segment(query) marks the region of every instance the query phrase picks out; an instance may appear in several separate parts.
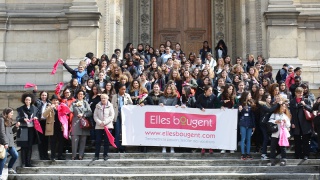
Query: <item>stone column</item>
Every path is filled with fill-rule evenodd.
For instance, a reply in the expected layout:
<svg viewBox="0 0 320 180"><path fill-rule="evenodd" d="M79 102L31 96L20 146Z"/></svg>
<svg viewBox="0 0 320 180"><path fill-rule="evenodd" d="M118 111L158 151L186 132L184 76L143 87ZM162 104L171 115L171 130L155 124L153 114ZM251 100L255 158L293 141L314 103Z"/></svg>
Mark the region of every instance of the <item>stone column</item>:
<svg viewBox="0 0 320 180"><path fill-rule="evenodd" d="M266 19L267 33L267 45L269 62L274 66L274 72L281 68L284 63L287 63L296 67L302 65L298 57L298 17L300 13L293 4L293 0L269 0L268 9L264 14Z"/></svg>
<svg viewBox="0 0 320 180"><path fill-rule="evenodd" d="M68 12L66 12L66 16L69 22L68 29L68 42L69 46L67 64L75 68L79 63L79 61L84 59L86 53L91 52L97 55L98 51L98 41L99 25L99 21L101 14L99 11L96 0L73 0L72 4L70 7ZM66 81L70 80L70 74L64 71L63 80Z"/></svg>
<svg viewBox="0 0 320 180"><path fill-rule="evenodd" d="M0 80L1 84L5 84L5 72L7 71L6 69L7 67L5 61L5 48L6 44L7 26L8 20L7 16L5 0L0 0Z"/></svg>

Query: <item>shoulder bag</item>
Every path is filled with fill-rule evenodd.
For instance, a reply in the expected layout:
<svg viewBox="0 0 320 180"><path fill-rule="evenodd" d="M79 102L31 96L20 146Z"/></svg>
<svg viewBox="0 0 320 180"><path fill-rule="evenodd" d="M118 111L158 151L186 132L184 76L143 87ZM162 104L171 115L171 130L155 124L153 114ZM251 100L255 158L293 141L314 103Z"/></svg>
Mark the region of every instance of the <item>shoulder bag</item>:
<svg viewBox="0 0 320 180"><path fill-rule="evenodd" d="M273 122L268 122L266 123L267 129L268 134L270 134L274 133L278 131L278 124L272 123ZM275 119L275 113L273 118Z"/></svg>

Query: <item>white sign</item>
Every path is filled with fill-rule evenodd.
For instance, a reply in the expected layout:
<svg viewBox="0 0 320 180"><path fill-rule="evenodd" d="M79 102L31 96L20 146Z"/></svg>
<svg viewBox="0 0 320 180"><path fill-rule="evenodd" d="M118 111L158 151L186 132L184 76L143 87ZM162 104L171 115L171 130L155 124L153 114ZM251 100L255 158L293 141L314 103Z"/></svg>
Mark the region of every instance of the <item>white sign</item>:
<svg viewBox="0 0 320 180"><path fill-rule="evenodd" d="M237 119L238 111L235 109L227 109L223 110L219 109L206 109L204 112L197 108L185 108L170 106L142 106L144 107L130 105L122 106L122 145L143 146L176 147L182 147L214 149L236 150L237 146Z"/></svg>

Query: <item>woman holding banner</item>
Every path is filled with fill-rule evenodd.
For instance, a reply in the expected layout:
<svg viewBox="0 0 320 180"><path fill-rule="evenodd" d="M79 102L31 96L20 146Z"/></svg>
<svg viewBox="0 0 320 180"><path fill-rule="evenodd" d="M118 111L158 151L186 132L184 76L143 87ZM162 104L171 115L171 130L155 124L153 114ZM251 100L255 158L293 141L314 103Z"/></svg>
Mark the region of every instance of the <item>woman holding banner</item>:
<svg viewBox="0 0 320 180"><path fill-rule="evenodd" d="M234 85L230 83L228 83L224 86L222 94L218 97L219 108L220 106L223 110L225 108L230 109L237 108L238 104L238 98L236 96L236 90ZM221 152L223 154L227 151L223 149ZM230 150L230 153L234 153L234 150Z"/></svg>
<svg viewBox="0 0 320 180"><path fill-rule="evenodd" d="M39 140L38 132L35 130L34 125L34 120L38 119L36 116L39 110L34 105L35 100L33 94L28 93L24 93L21 98L21 103L22 101L23 105L17 109L18 114L17 121L20 122L20 127L17 134L17 146L21 146L21 159L22 167L34 167L31 163L32 149L32 145L38 142Z"/></svg>
<svg viewBox="0 0 320 180"><path fill-rule="evenodd" d="M103 94L99 97L101 97L101 102L99 102L96 106L94 113L94 121L96 122L95 129L96 134L95 155L94 160L98 160L99 158L100 149L101 145L101 141L103 138L104 142L104 152L103 154L104 160L107 160L108 158L109 145L110 143L105 131L106 130L107 130L111 133L112 133L112 129L114 129L113 123L114 119L114 112L113 105L108 101L109 97L107 94Z"/></svg>
<svg viewBox="0 0 320 180"><path fill-rule="evenodd" d="M123 153L125 152L125 148L121 145L120 140L121 128L122 126L121 111L122 106L126 105L133 104L132 100L129 94L125 93L126 91L126 85L124 84L120 84L118 93L112 96L112 103L114 111L115 131L115 139L116 145L118 149L118 152Z"/></svg>
<svg viewBox="0 0 320 180"><path fill-rule="evenodd" d="M159 105L163 107L164 106L175 106L177 103L177 92L173 86L174 85L167 85L164 91L164 95L160 97L159 104ZM175 153L174 149L172 146L170 149L170 153ZM166 147L164 147L163 146L162 153L166 153Z"/></svg>
<svg viewBox="0 0 320 180"><path fill-rule="evenodd" d="M207 109L212 109L216 108L217 98L213 93L213 89L212 86L206 85L204 88L204 93L200 95L199 96L196 102L196 107L199 108L200 108L200 110L204 112L206 108ZM202 149L201 152L202 155L206 154L205 153L205 149ZM209 149L209 153L212 154L213 152L213 150L211 149Z"/></svg>

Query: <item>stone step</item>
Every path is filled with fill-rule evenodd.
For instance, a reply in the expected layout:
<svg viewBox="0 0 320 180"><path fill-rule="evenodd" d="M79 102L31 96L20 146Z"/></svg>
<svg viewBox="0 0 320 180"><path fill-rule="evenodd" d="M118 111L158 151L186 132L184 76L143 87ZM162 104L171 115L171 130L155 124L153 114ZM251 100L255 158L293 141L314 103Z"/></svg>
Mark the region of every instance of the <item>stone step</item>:
<svg viewBox="0 0 320 180"><path fill-rule="evenodd" d="M238 152L232 153L234 154L228 153L223 154L219 153L212 153L214 154L205 153L203 156L199 153L109 153L108 155L110 159L206 159L210 158L215 159L240 159L242 153ZM94 155L94 153L85 153L84 157L82 158L87 159L93 159ZM320 155L315 153L311 153L309 157L309 159L315 159L320 158ZM259 153L253 153L251 154L253 158L254 159L260 159L261 154ZM289 152L288 154L287 152L287 158L290 159L294 159L294 154L293 152ZM71 158L71 153L66 153L66 158L70 160ZM100 153L100 157L102 158L102 153Z"/></svg>
<svg viewBox="0 0 320 180"><path fill-rule="evenodd" d="M272 173L249 173L251 174L245 173L193 173L187 172L189 173L173 173L167 174L169 173L151 174L89 174L91 175L85 174L23 174L9 175L8 180L53 180L51 179L75 180L83 179L90 180L98 180L96 179L103 180L101 179L110 180L118 180L122 179L135 180L164 180L162 179L171 180L192 180L197 179L197 180L220 179L279 179L313 179L315 180L320 178L319 173Z"/></svg>
<svg viewBox="0 0 320 180"><path fill-rule="evenodd" d="M223 172L242 173L320 173L320 167L311 165L289 166L233 166L157 166L156 168L151 166L120 167L116 167L110 166L111 167L99 166L73 166L71 167L62 165L64 166L43 167L21 168L17 168L17 173L20 174L83 174L97 174L95 173L104 174L143 174L180 173L188 173L192 172L197 173L219 173Z"/></svg>
<svg viewBox="0 0 320 180"><path fill-rule="evenodd" d="M109 159L105 161L101 159L94 161L89 159L85 159L80 161L78 160L62 160L50 161L34 160L33 165L37 167L44 167L67 166L94 166L117 167L127 167L152 166L150 167L159 166L270 166L270 160L261 160L257 159L251 160L229 159ZM287 166L311 165L315 166L320 165L320 159L299 160L293 159L287 159ZM279 164L279 160L276 160L277 164Z"/></svg>

